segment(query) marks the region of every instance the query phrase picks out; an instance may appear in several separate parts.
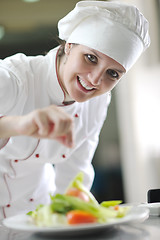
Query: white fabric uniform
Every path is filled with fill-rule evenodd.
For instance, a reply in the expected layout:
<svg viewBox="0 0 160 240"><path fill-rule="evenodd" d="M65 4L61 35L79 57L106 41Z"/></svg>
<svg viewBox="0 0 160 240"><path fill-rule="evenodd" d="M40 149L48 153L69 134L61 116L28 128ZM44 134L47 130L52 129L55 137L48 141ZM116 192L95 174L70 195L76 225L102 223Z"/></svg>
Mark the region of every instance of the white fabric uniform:
<svg viewBox="0 0 160 240"><path fill-rule="evenodd" d="M79 171L83 171L85 175L85 184L90 190L94 177L94 171L91 163L93 155L97 146L99 134L104 121L106 117L107 110L110 100L110 94L108 93L92 99L83 103L74 103L70 105L64 106L64 94L58 82L56 71L56 56L58 47L49 52L45 57L41 55L33 57L28 57L23 54L17 54L0 61L0 116L15 115L23 115L28 113L35 109L45 107L52 104L58 105L74 117L75 121L75 129L76 143L73 149L68 148L54 140L42 139L44 140L38 140L34 138L22 136L12 137L6 141L1 139L0 144L0 219L13 215L27 212L34 209L40 203L44 204L49 202L49 193L63 192L71 180Z"/></svg>

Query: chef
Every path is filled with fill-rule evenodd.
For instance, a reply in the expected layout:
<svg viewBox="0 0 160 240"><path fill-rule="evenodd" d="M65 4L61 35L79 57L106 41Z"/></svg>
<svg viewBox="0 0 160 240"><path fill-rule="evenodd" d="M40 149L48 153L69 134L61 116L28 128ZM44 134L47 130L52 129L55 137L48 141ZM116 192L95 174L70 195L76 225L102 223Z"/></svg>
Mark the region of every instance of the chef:
<svg viewBox="0 0 160 240"><path fill-rule="evenodd" d="M0 219L34 210L38 204L47 204L50 200L49 194L63 193L69 183L78 172L82 171L85 177L84 182L86 187L90 189L94 179L94 171L92 165L92 159L97 146L100 132L107 114L107 110L111 99L111 91L118 83L122 77L133 65L150 44L148 29L148 22L135 6L120 3L99 1L83 1L77 3L74 9L58 22L59 37L64 42L44 56L29 56L19 53L0 61Z"/></svg>

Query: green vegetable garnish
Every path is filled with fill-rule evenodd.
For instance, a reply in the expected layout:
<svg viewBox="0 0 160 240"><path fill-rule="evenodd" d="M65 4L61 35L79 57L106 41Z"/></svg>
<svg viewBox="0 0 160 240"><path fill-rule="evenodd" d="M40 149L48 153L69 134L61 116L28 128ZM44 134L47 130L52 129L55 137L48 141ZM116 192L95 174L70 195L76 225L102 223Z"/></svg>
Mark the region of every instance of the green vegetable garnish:
<svg viewBox="0 0 160 240"><path fill-rule="evenodd" d="M103 201L100 205L104 207L109 207L118 205L122 203L122 201L120 200L115 200L113 201Z"/></svg>

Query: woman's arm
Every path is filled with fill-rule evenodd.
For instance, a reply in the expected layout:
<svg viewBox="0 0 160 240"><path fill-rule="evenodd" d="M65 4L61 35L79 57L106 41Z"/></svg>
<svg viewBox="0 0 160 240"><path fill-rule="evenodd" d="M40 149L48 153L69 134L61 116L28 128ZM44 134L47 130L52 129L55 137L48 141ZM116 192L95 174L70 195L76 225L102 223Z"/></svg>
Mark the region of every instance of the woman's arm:
<svg viewBox="0 0 160 240"><path fill-rule="evenodd" d="M9 70L7 64L3 66L0 65L0 117L0 134L0 138L2 142L11 137L16 136L28 136L40 139L40 138L44 138L55 139L63 144L68 147L73 147L73 122L71 117L63 110L59 107L52 105L42 109L38 109L33 111L26 115L22 115L23 113L22 109L26 100L26 90L28 85L26 85L26 80L22 83L22 79L12 71ZM14 69L12 65L12 70ZM25 80L25 74L24 77ZM1 145L5 144L0 144Z"/></svg>
<svg viewBox="0 0 160 240"><path fill-rule="evenodd" d="M0 138L8 138L12 136L21 136L19 135L29 136L37 138L44 138L55 139L57 140L68 147L72 147L73 145L73 120L68 114L58 107L54 105L52 105L46 108L36 110L26 115L20 116L5 116L1 118L0 119Z"/></svg>

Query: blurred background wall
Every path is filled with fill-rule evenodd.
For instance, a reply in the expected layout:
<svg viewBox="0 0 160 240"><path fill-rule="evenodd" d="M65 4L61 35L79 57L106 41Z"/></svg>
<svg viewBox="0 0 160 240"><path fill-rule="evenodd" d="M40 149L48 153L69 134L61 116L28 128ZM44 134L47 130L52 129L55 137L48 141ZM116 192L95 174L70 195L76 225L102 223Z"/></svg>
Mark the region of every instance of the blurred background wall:
<svg viewBox="0 0 160 240"><path fill-rule="evenodd" d="M124 1L122 2L129 2L135 4L144 14L149 21L150 25L150 31L151 43L150 47L139 60L129 73L121 82L116 90L116 103L118 118L118 126L120 139L121 161L123 176L124 191L126 202L145 202L147 199L147 191L152 188L160 188L160 106L160 60L160 0L144 0Z"/></svg>
<svg viewBox="0 0 160 240"><path fill-rule="evenodd" d="M100 142L93 160L96 176L92 189L93 192L99 201L115 199L121 199L125 202L146 202L147 191L151 188L160 188L160 91L160 66L159 68L160 60L160 4L160 0L120 0L118 1L131 3L137 6L147 18L150 23L151 46L122 80L118 86L112 92L112 100L108 112L108 116L106 120L100 136ZM44 54L52 48L57 46L56 36L58 35L57 28L57 21L68 13L75 5L79 1L73 0L33 0L0 0L0 58L2 59L13 54L20 52L30 55Z"/></svg>

